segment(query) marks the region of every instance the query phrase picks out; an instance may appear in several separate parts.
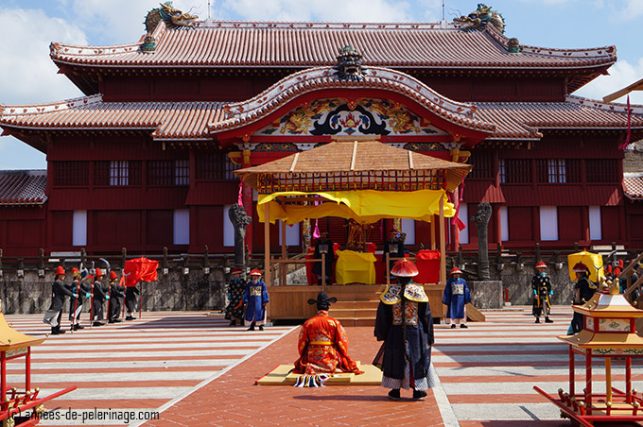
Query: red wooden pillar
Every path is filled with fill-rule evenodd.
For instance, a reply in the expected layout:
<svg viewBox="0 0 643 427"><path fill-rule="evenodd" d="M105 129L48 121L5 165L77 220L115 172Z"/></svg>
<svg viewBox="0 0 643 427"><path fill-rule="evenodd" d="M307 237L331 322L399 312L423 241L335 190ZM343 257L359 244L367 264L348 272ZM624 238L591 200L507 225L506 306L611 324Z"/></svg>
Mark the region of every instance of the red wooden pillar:
<svg viewBox="0 0 643 427"><path fill-rule="evenodd" d="M244 207L248 216L252 218L254 217L253 194L252 188L250 186L244 185L242 195ZM246 234L245 239L249 256L253 254L253 223L251 220L246 229ZM245 148L242 153L242 168L251 167L251 151Z"/></svg>

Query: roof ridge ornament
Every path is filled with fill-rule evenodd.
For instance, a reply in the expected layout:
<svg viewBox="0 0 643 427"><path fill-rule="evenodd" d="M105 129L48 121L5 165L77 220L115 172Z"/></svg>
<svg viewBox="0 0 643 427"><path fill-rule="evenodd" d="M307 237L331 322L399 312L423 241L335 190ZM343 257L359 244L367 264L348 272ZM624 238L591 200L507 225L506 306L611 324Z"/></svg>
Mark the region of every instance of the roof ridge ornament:
<svg viewBox="0 0 643 427"><path fill-rule="evenodd" d="M149 11L146 16L144 22L146 33L145 37L140 46L140 50L144 53L153 53L157 47L156 39L153 35L159 24L163 22L170 28L194 28L196 19L198 19L198 15L193 15L188 12L184 12L173 7L172 1L168 1L160 3L160 7L155 8Z"/></svg>
<svg viewBox="0 0 643 427"><path fill-rule="evenodd" d="M473 30L483 30L490 24L501 33L504 34L505 28L505 22L502 14L492 9L492 7L482 3L478 3L476 10L466 16L462 16L458 18L454 18L453 22L461 29L466 31Z"/></svg>
<svg viewBox="0 0 643 427"><path fill-rule="evenodd" d="M337 79L344 81L360 81L364 80L364 75L365 69L362 67L363 63L363 56L358 50L351 45L346 45L339 49L339 54L337 57L337 63L335 67Z"/></svg>

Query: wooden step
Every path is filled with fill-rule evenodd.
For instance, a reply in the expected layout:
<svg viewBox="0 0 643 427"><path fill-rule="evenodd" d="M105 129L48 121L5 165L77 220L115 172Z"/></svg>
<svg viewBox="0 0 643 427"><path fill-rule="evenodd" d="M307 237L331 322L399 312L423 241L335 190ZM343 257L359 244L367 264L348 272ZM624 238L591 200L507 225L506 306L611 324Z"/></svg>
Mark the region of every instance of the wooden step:
<svg viewBox="0 0 643 427"><path fill-rule="evenodd" d="M355 326L359 326L374 327L375 323L375 317L371 318L351 317L339 318L341 317L336 317L337 321L338 319L344 327L350 326L354 327Z"/></svg>
<svg viewBox="0 0 643 427"><path fill-rule="evenodd" d="M473 322L484 322L486 321L486 317L481 311L476 308L470 303L466 305L466 312L468 320L469 320Z"/></svg>
<svg viewBox="0 0 643 427"><path fill-rule="evenodd" d="M330 314L332 317L339 318L355 317L360 318L370 318L375 319L377 311L377 307L373 308L342 308L338 309L336 308L332 308Z"/></svg>

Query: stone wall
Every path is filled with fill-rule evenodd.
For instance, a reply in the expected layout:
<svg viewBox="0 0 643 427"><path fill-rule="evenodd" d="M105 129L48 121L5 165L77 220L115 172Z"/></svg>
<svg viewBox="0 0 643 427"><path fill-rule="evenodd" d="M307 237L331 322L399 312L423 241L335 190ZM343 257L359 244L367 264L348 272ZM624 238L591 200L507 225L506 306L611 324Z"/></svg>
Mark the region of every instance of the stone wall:
<svg viewBox="0 0 643 427"><path fill-rule="evenodd" d="M225 289L224 276L222 270L213 270L209 276L204 276L201 270L194 270L188 275L184 275L177 271L171 271L167 276L159 275L159 282L138 285L144 287L143 294L143 309L155 311L206 310L222 309L225 304ZM19 279L13 275L6 274L0 281L1 290L0 297L4 303L4 309L6 314L21 313L41 313L48 309L51 299L51 284L54 278L52 273L47 274L45 278L39 278L35 272L26 271L24 279ZM88 304L85 304L85 311L88 311ZM65 310L69 309L66 303Z"/></svg>

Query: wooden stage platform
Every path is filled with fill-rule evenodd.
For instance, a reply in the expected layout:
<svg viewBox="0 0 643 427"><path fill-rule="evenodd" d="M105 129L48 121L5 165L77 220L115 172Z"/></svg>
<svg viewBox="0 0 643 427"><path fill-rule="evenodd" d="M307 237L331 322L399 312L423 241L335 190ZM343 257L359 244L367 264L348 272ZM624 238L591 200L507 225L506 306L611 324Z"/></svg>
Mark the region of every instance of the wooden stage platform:
<svg viewBox="0 0 643 427"><path fill-rule="evenodd" d="M326 286L326 291L331 297L335 297L339 300L331 306L330 314L342 322L346 326L373 326L380 294L385 289L385 285L356 285L336 285ZM307 303L308 299L315 299L318 293L322 290L322 286L298 285L288 285L286 286L269 286L270 303L268 307L268 319L273 322L304 320L315 314L316 310L315 306ZM428 284L424 286L435 319L442 319L444 315L442 301L444 285ZM484 316L469 305L467 309L471 320L478 321L484 321Z"/></svg>

